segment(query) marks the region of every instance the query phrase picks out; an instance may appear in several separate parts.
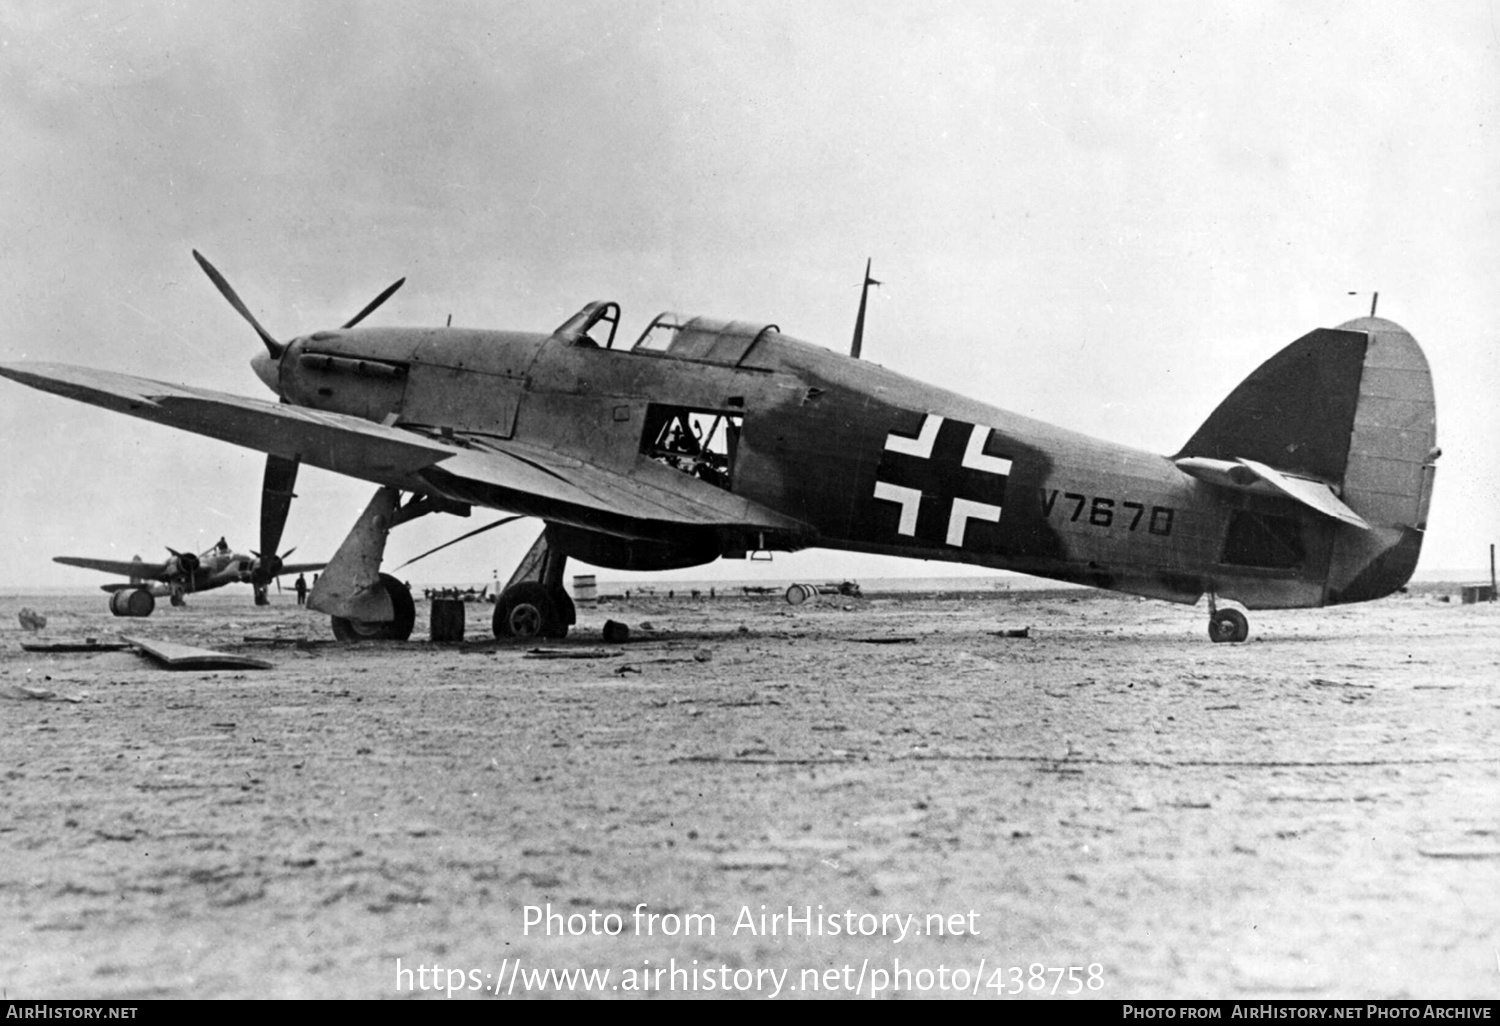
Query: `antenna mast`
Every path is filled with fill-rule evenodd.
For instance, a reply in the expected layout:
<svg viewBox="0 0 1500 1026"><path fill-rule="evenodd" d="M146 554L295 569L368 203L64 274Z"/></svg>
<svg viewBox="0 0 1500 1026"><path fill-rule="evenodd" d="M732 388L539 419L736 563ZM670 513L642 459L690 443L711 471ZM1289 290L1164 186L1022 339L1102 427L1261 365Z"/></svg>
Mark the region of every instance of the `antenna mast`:
<svg viewBox="0 0 1500 1026"><path fill-rule="evenodd" d="M861 297L855 325L850 354L852 358L858 359L861 353L868 289L872 285L878 286L883 283L870 278L871 260L867 257L867 265L862 286Z"/></svg>

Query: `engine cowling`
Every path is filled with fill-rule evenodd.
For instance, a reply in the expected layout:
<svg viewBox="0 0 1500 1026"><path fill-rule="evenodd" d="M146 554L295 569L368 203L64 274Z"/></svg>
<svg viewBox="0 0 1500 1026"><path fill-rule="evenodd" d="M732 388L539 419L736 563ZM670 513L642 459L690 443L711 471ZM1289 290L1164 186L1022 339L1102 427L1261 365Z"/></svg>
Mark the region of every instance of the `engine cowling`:
<svg viewBox="0 0 1500 1026"><path fill-rule="evenodd" d="M172 554L167 563L167 571L169 576L173 577L188 576L196 572L201 567L201 561L199 557L190 552L180 552L168 549Z"/></svg>

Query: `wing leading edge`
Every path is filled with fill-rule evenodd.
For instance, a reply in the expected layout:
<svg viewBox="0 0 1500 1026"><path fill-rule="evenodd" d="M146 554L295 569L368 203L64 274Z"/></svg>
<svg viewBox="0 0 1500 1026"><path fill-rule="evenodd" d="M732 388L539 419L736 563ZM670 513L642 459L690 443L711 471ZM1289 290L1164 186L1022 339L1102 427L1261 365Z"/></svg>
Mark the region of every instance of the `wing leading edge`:
<svg viewBox="0 0 1500 1026"><path fill-rule="evenodd" d="M379 484L412 490L429 487L465 501L632 537L632 523L667 527L736 527L807 535L806 525L641 456L628 473L620 473L551 450L483 437L466 447L444 441L360 418L69 365L29 362L0 364L0 376L61 396Z"/></svg>
<svg viewBox="0 0 1500 1026"><path fill-rule="evenodd" d="M166 579L167 567L165 563L145 563L141 561L123 561L77 557L58 556L53 558L56 563L144 580L160 581Z"/></svg>

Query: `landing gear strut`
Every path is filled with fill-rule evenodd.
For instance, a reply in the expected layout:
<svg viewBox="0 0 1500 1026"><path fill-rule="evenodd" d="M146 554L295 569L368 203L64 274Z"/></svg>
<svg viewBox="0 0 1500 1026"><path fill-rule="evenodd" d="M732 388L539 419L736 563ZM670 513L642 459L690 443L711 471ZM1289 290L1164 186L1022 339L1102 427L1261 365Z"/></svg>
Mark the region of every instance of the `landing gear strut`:
<svg viewBox="0 0 1500 1026"><path fill-rule="evenodd" d="M1214 595L1210 592L1209 597L1210 618L1208 632L1211 640L1216 643L1239 643L1247 640L1249 631L1248 619L1241 611L1231 608L1217 609Z"/></svg>
<svg viewBox="0 0 1500 1026"><path fill-rule="evenodd" d="M434 496L418 496L403 504L399 489L389 486L379 489L315 583L306 607L331 615L334 635L341 641L408 640L415 624L415 608L408 588L394 577L379 571L389 530L395 526L431 512L468 512L467 506ZM544 530L497 599L493 624L495 637L562 638L576 619L575 607L562 584L567 555L551 543L551 527Z"/></svg>
<svg viewBox="0 0 1500 1026"><path fill-rule="evenodd" d="M576 610L563 585L563 577L567 556L549 543L550 529L544 529L498 597L493 618L493 631L496 638L563 638L576 620Z"/></svg>
<svg viewBox="0 0 1500 1026"><path fill-rule="evenodd" d="M428 502L418 499L402 507L398 490L386 486L374 496L317 581L307 602L307 607L329 614L334 635L344 643L371 640L408 640L414 627L415 609L408 587L390 575L378 572L389 530L395 525L431 510Z"/></svg>

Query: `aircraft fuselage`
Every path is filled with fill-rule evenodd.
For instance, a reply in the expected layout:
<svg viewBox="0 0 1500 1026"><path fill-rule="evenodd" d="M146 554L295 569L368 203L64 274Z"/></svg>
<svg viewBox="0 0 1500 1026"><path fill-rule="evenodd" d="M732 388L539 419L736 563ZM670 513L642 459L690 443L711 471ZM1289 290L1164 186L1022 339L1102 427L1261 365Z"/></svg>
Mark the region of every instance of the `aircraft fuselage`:
<svg viewBox="0 0 1500 1026"><path fill-rule="evenodd" d="M1252 608L1314 606L1335 600L1348 582L1329 574L1341 545L1353 551L1360 543L1340 538L1358 530L1273 496L1216 486L1182 471L1171 458L1092 438L1003 410L754 325L710 323L695 337L666 349L599 347L562 330L552 335L443 328L361 328L319 333L294 340L280 363L280 392L290 402L485 445L485 439L538 447L626 475L672 467L798 523L787 531L743 531L728 523L707 539L691 531L655 539L670 548L680 540L680 566L758 550L822 547L984 565L1191 604L1207 590ZM560 516L554 507L547 519L586 532L628 536L635 527L585 509ZM444 496L526 512L524 501L470 490ZM444 492L441 474L388 481L413 490ZM608 547L574 553L598 565L612 566ZM1389 591L1406 580L1394 571L1382 574Z"/></svg>

